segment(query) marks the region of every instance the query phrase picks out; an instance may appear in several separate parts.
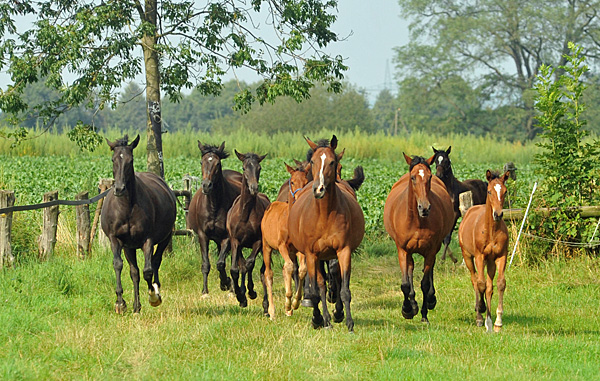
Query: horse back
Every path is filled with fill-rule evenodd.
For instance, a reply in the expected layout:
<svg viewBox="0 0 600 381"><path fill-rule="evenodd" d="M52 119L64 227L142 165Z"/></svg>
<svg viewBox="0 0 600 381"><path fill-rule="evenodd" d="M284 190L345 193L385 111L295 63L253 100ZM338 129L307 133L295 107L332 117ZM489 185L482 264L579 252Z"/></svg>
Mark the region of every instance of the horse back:
<svg viewBox="0 0 600 381"><path fill-rule="evenodd" d="M463 185L472 192L473 205L478 205L485 204L487 196L487 183L481 180L477 179L469 179L464 181L463 180Z"/></svg>

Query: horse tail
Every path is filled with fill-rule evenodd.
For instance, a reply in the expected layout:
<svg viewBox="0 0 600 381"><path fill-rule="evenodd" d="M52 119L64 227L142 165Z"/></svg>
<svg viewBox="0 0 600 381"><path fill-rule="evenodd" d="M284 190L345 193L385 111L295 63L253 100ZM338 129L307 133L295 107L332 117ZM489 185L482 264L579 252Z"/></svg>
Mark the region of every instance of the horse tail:
<svg viewBox="0 0 600 381"><path fill-rule="evenodd" d="M351 188L352 188L356 191L358 191L365 179L364 171L362 166L357 166L354 170L354 178L347 180L347 181Z"/></svg>

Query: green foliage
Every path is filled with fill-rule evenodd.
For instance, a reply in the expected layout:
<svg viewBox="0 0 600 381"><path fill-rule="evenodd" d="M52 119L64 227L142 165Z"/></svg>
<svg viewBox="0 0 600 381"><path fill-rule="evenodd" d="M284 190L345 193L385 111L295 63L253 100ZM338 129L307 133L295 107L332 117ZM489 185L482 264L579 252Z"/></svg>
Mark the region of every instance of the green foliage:
<svg viewBox="0 0 600 381"><path fill-rule="evenodd" d="M538 94L535 105L539 113L537 118L539 126L543 129L538 145L542 150L535 158L542 179L541 188L545 205L560 208L547 219L536 223L549 235L557 239L578 242L587 237L590 232L585 231L586 227L577 210L567 209L584 205L593 205L600 200L594 185L599 173L598 161L600 157L596 142L587 142L583 139L589 134L584 128L586 121L583 116L586 107L581 98L586 87L582 78L589 69L582 54L582 48L570 43L571 54L565 57L569 64L559 67L563 73L556 77L554 69L545 65L541 66L539 80L535 87Z"/></svg>

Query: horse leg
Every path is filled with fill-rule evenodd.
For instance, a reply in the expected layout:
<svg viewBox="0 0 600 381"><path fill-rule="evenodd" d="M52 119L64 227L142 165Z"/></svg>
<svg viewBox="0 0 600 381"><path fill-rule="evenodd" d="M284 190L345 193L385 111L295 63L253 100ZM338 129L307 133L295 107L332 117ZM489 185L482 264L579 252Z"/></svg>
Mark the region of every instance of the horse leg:
<svg viewBox="0 0 600 381"><path fill-rule="evenodd" d="M466 267L469 269L471 277L471 281L473 288L475 292L475 311L477 312L477 316L476 321L479 327L483 320L479 311L479 293L477 283L477 276L475 268L474 260L473 256L472 256L463 249L463 257Z"/></svg>
<svg viewBox="0 0 600 381"><path fill-rule="evenodd" d="M163 254L165 250L168 246L171 241L171 235L168 238L157 244L156 250L152 256L152 267L154 279L153 278L152 288L149 289L149 298L151 306L156 307L162 303L162 299L160 293L161 284L159 278L159 269L162 262Z"/></svg>
<svg viewBox="0 0 600 381"><path fill-rule="evenodd" d="M291 259L289 253L285 244L281 244L283 245L279 245L278 249L284 260L284 263L282 271L285 288L285 301L284 308L286 316L292 316L293 312L292 307L292 298L293 294L292 287L292 278L294 273L295 267L294 263Z"/></svg>
<svg viewBox="0 0 600 381"><path fill-rule="evenodd" d="M262 239L255 242L253 246L251 254L246 261L246 270L248 278L247 280L248 290L248 295L250 299L256 299L257 294L254 288L253 274L253 270L255 266L256 256L257 258L258 253L262 251Z"/></svg>
<svg viewBox="0 0 600 381"><path fill-rule="evenodd" d="M325 275L321 269L317 269L316 275L319 294L319 300L321 303L323 312L322 313L324 322L323 323L324 328L332 328L331 321L331 316L328 310L327 299L326 301L327 295L327 287Z"/></svg>
<svg viewBox="0 0 600 381"><path fill-rule="evenodd" d="M312 324L315 329L319 328L324 326L324 321L323 317L320 312L318 304L320 299L319 293L317 291L318 262L316 255L312 253L305 253L306 262L308 274L308 289L306 292L305 299L310 299L313 309L313 313Z"/></svg>
<svg viewBox="0 0 600 381"><path fill-rule="evenodd" d="M203 233L199 231L198 237L198 241L200 245L202 260L201 270L203 277L203 282L202 295L208 295L208 276L211 268L209 254L209 240L207 236Z"/></svg>
<svg viewBox="0 0 600 381"><path fill-rule="evenodd" d="M265 316L269 316L271 320L275 320L275 311L273 295L273 273L271 265L271 260L272 248L267 244L263 243L263 264L261 268L261 278L263 282L263 289L264 293L263 306Z"/></svg>
<svg viewBox="0 0 600 381"><path fill-rule="evenodd" d="M496 271L496 265L493 259L486 260L487 264L486 291L485 294L487 307L485 323L485 326L488 333L492 332L491 306L491 300L493 293L493 281Z"/></svg>
<svg viewBox="0 0 600 381"><path fill-rule="evenodd" d="M425 323L429 323L427 315L429 309L433 310L437 302L435 295L435 291L433 283L433 270L434 268L437 250L434 251L425 256L424 267L424 272L423 277L421 283L421 288L423 295L423 302L421 310L422 317L421 321Z"/></svg>
<svg viewBox="0 0 600 381"><path fill-rule="evenodd" d="M240 269L241 265L240 257L242 256L241 247L237 241L233 240L231 244L231 252L232 256L230 272L234 289L234 292L239 303L241 307L247 307L247 301L245 293L245 290L243 293L239 284L240 271L243 269ZM243 256L241 259L243 260ZM242 283L243 286L243 280Z"/></svg>
<svg viewBox="0 0 600 381"><path fill-rule="evenodd" d="M132 280L134 290L134 294L133 313L139 313L141 309L141 305L139 297L139 290L140 276L138 264L137 265L136 249L127 248L123 248L124 253L127 260L129 264L130 270L130 276Z"/></svg>
<svg viewBox="0 0 600 381"><path fill-rule="evenodd" d="M341 285L340 265L338 260L334 259L327 262L328 273L327 274L329 287L328 292L328 302L332 303L336 303L339 299L339 292Z"/></svg>
<svg viewBox="0 0 600 381"><path fill-rule="evenodd" d="M227 291L232 289L232 279L227 275L226 270L226 266L225 266L227 254L231 248L231 243L229 238L227 238L222 241L220 245L219 256L217 262L217 270L219 271L220 281L220 287L222 291Z"/></svg>
<svg viewBox="0 0 600 381"><path fill-rule="evenodd" d="M483 254L475 255L475 264L477 271L475 283L476 299L477 322L477 326L480 327L484 325L484 320L482 315L486 310L486 304L484 296L486 290L486 286L484 268L484 261Z"/></svg>
<svg viewBox="0 0 600 381"><path fill-rule="evenodd" d="M353 332L354 322L351 313L350 305L351 299L351 293L349 287L351 272L351 251L349 247L345 247L338 255L338 259L340 268L341 278L341 286L338 299L341 299L347 314L346 319L346 323L349 332ZM341 317L343 320L343 309L342 311ZM336 305L337 308L337 302Z"/></svg>
<svg viewBox="0 0 600 381"><path fill-rule="evenodd" d="M402 275L401 289L404 295L404 300L402 308L402 314L405 319L412 319L418 312L418 306L415 300L415 292L413 286L413 277L414 263L412 255L408 254L404 249L397 245L399 263Z"/></svg>
<svg viewBox="0 0 600 381"><path fill-rule="evenodd" d="M497 314L496 319L494 325L494 331L499 332L502 327L503 305L503 300L504 292L506 288L505 271L507 257L508 256L504 255L496 259L496 266L498 270L498 277L497 281L498 293L498 305L496 313Z"/></svg>
<svg viewBox="0 0 600 381"><path fill-rule="evenodd" d="M155 272L153 266L153 262L154 247L155 243L151 239L147 239L142 246L142 250L144 254L144 259L145 261L143 271L143 275L144 279L147 283L148 287L149 301L150 305L155 306L155 307L161 304L160 295L158 285L153 284L153 280ZM168 240L163 243L166 248L169 241ZM164 246L162 250L164 251Z"/></svg>
<svg viewBox="0 0 600 381"><path fill-rule="evenodd" d="M303 285L306 279L307 271L306 260L304 254L297 252L293 260L295 268L297 268L297 272L298 276L295 285L295 293L292 302L292 309L298 309L301 301L303 289Z"/></svg>
<svg viewBox="0 0 600 381"><path fill-rule="evenodd" d="M444 261L446 257L447 254L453 262L453 263L457 263L458 262L457 258L455 258L450 248L449 249L449 244L450 244L453 231L451 231L444 239L443 243L444 247L444 250L442 255L441 260Z"/></svg>
<svg viewBox="0 0 600 381"><path fill-rule="evenodd" d="M116 286L115 291L117 296L117 300L115 304L115 313L122 314L126 312L127 308L125 300L123 298L123 291L121 279L121 274L123 266L123 261L121 256L121 252L122 248L116 239L113 235L110 240L113 253L113 267L115 272L116 278Z"/></svg>

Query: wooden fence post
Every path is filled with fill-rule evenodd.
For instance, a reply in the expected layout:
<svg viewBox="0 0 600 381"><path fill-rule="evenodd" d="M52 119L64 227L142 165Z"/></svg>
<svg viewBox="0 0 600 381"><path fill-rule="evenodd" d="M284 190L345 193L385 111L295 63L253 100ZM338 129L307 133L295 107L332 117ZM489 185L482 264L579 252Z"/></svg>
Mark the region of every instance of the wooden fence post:
<svg viewBox="0 0 600 381"><path fill-rule="evenodd" d="M459 196L459 209L461 213L462 216L464 216L469 208L473 206L472 193L471 191L465 191L467 192L460 193Z"/></svg>
<svg viewBox="0 0 600 381"><path fill-rule="evenodd" d="M104 197L98 201L95 213L90 235L89 250L91 250L92 243L97 231L98 239L99 244L103 247L107 247L109 244L108 239L102 230L97 228L100 221L101 213L102 205L103 207ZM99 181L98 189L100 194L110 188L114 183L114 179L108 178L102 178Z"/></svg>
<svg viewBox="0 0 600 381"><path fill-rule="evenodd" d="M11 212L0 215L0 269L7 267L12 267L14 262L14 257L12 253L11 238L12 216L13 212ZM14 191L0 190L0 208L9 207L13 206L15 200Z"/></svg>
<svg viewBox="0 0 600 381"><path fill-rule="evenodd" d="M88 203L83 205L77 205L76 208L77 240L77 253L81 259L85 259L89 255L90 239L90 216L89 207ZM89 197L89 193L85 191L76 195L76 200L87 200Z"/></svg>
<svg viewBox="0 0 600 381"><path fill-rule="evenodd" d="M59 205L48 207L43 210L43 231L38 240L38 251L40 260L47 260L52 256L56 241L56 236L58 223L59 209ZM58 199L58 191L52 191L50 192L46 192L43 197L43 202L50 202Z"/></svg>

